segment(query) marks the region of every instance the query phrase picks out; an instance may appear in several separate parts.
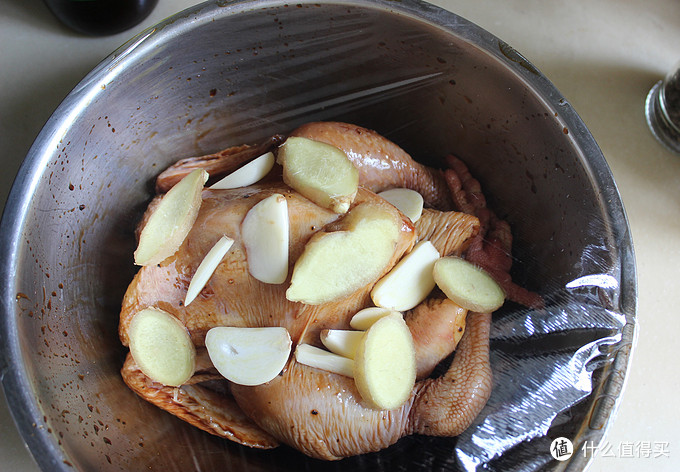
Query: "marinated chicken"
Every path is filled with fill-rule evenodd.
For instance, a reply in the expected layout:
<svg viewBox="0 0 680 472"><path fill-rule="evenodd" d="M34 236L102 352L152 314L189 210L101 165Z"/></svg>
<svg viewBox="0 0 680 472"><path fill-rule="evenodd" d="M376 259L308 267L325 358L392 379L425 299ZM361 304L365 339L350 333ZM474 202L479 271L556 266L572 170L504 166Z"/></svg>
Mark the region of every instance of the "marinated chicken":
<svg viewBox="0 0 680 472"><path fill-rule="evenodd" d="M283 327L289 332L293 347L302 344L320 345L320 333L325 329L350 329L351 316L372 304L371 291L376 282L421 240L430 241L441 255L458 255L472 260L498 281L509 298L527 305L540 305L541 298L514 285L509 276L511 241L510 228L487 208L481 190L460 159L449 157L444 171L419 164L400 148L371 130L343 123L324 122L306 124L290 134L328 143L344 151L359 172L359 189L350 209L366 203L391 213L400 222L398 239L391 260L381 275L340 300L314 305L291 301L286 298L292 270L283 284L262 283L248 272L248 257L241 234L241 224L250 209L274 193L286 198L290 224L289 260L291 269L315 233L338 229L345 217L312 202L282 182L280 169L274 168L265 179L248 187L226 190L203 189L200 209L192 228L177 251L160 264L141 267L127 290L122 305L119 333L122 343L128 347L130 323L137 312L151 306L169 313L185 327L197 351L194 377L177 388L156 383L142 372L130 354L122 369L123 379L132 390L151 403L208 432L253 448L272 448L284 443L314 458L333 460L383 449L407 435L457 436L475 420L491 393L492 380L489 359L489 334L491 314L469 312L435 289L426 300L403 314L415 347L417 379L406 402L394 410L376 410L363 399L351 377L300 364L292 354L277 377L258 386L232 384L218 373L205 348L206 333L214 327ZM260 145L235 147L218 154L180 161L159 176L156 187L159 194L166 191L195 168L208 168L212 180L264 152L275 151L284 138L275 137ZM196 299L188 307L183 305L189 282L206 253L222 235L229 235L235 242ZM414 223L376 193L391 188L408 188L421 193L426 204L421 217ZM455 355L443 375L434 378L429 375L456 350ZM142 229L157 205L160 195L153 200L139 225Z"/></svg>

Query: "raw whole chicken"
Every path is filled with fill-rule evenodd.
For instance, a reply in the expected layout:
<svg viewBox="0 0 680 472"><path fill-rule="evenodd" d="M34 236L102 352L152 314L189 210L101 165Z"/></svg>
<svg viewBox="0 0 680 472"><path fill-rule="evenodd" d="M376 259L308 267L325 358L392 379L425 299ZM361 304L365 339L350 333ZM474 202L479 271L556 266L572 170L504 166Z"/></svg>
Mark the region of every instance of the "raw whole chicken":
<svg viewBox="0 0 680 472"><path fill-rule="evenodd" d="M481 411L491 392L488 339L491 314L468 312L437 292L404 315L416 348L417 381L407 402L390 412L371 408L362 399L352 378L299 364L292 355L281 373L271 381L255 386L232 385L216 372L204 347L207 330L220 326L252 327L279 326L287 328L294 346L303 343L319 345L319 333L326 328L349 329L350 316L371 304L370 292L377 279L339 301L313 306L285 299L286 284L265 284L250 276L239 225L250 208L274 192L286 196L290 218L290 262L292 266L313 233L336 224L343 216L324 209L287 187L274 169L267 178L252 186L233 190L203 190L199 217L177 252L160 264L140 268L123 299L119 330L122 344L129 345L128 331L132 317L143 308L156 307L173 315L186 327L197 350L197 364L194 376L179 388L164 386L145 377L129 353L121 373L129 388L151 403L208 432L254 448L272 448L284 443L314 458L333 460L383 449L409 434L456 436L466 429ZM353 205L369 201L395 212L402 222L398 243L387 271L420 240L430 240L442 255L463 255L486 269L505 290L507 297L530 306L540 304L540 298L514 285L509 277L511 240L509 226L487 209L477 182L471 176L461 161L449 156L447 170L436 170L419 164L396 145L372 131L344 123L322 122L305 125L290 134L329 143L343 150L358 169L360 187ZM218 154L178 162L158 177L156 191L165 192L195 167L209 168L213 179L283 142L281 137L275 137L260 145L231 148ZM182 306L188 284L203 256L224 233L234 238L235 244L191 306ZM412 188L424 196L426 208L415 224L375 193L394 187ZM429 374L456 349L456 353L445 374L433 379ZM152 201L139 227L144 225L157 200Z"/></svg>

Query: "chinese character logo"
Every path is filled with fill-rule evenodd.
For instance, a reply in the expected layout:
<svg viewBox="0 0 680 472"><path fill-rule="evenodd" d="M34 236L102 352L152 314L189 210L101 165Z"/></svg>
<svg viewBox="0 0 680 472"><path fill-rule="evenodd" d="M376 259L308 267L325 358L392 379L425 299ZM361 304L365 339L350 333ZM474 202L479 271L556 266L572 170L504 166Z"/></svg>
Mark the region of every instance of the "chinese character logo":
<svg viewBox="0 0 680 472"><path fill-rule="evenodd" d="M581 448L583 452L584 457L589 457L628 458L670 458L670 441L657 441L653 442L648 440L634 441L624 441L619 443L617 447L607 441L603 441L601 444L597 444L593 441L586 440Z"/></svg>
<svg viewBox="0 0 680 472"><path fill-rule="evenodd" d="M558 437L552 441L550 448L550 452L553 458L559 461L564 461L568 459L572 456L573 452L573 445L571 441L567 438L563 437Z"/></svg>

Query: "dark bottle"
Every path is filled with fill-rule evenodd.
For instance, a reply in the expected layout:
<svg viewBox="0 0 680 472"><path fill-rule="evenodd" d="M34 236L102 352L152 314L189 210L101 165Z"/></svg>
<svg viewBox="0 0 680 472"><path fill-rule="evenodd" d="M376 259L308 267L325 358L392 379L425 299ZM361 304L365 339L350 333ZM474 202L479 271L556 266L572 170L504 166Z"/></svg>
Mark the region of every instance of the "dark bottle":
<svg viewBox="0 0 680 472"><path fill-rule="evenodd" d="M147 17L156 5L159 0L45 0L46 4L56 17L69 27L74 30L87 35L96 36L110 35L124 31L138 24Z"/></svg>

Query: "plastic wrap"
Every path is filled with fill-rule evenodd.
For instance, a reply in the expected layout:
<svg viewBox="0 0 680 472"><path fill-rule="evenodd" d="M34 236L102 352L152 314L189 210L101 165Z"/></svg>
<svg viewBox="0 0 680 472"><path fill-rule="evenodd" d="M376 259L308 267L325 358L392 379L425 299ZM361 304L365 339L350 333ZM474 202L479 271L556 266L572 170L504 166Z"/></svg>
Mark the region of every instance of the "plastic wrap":
<svg viewBox="0 0 680 472"><path fill-rule="evenodd" d="M565 287L566 301L548 305L544 311L515 311L494 321L491 337L491 363L494 373L494 389L490 399L475 425L462 435L456 447L457 464L464 470L476 470L480 467L491 470L538 470L553 459L549 453L553 437L568 437L575 443L575 455L585 459L587 450L583 448L587 441L599 441L590 430L598 431L601 427L596 410L586 410L583 404L592 395L597 395L597 384L601 379L602 372L612 368L619 349L629 349L631 345L623 329L630 329L626 316L603 303L601 290L606 297L619 288L612 276L604 274L594 274L577 280ZM517 454L525 458L523 464L509 464L502 457L508 453ZM573 415L584 418L583 430L571 431ZM621 388L613 384L612 389Z"/></svg>
<svg viewBox="0 0 680 472"><path fill-rule="evenodd" d="M454 14L414 0L396 3L377 1L287 4L272 2L213 2L194 7L135 37L91 72L55 112L31 150L13 188L2 223L3 284L3 385L21 431L43 470L240 470L248 471L325 470L533 471L583 469L591 458L581 450L586 442L599 443L615 413L635 338L636 281L632 245L624 210L604 158L577 114L545 77L507 44ZM273 133L286 133L303 122L330 119L347 121L377 130L426 164L439 166L444 155L454 152L480 181L489 204L514 230L512 280L544 297L547 306L533 310L509 303L494 315L491 333L492 396L474 424L458 438L406 437L385 451L328 463L312 460L285 446L271 451L252 450L201 432L137 398L121 381L119 370L125 354L116 334L121 299L133 275L134 227L152 195L152 180L163 168L182 157L205 154L234 144L253 143ZM574 442L574 453L569 461L557 462L550 455L551 441L561 436Z"/></svg>

